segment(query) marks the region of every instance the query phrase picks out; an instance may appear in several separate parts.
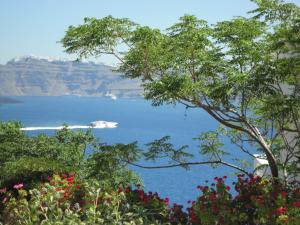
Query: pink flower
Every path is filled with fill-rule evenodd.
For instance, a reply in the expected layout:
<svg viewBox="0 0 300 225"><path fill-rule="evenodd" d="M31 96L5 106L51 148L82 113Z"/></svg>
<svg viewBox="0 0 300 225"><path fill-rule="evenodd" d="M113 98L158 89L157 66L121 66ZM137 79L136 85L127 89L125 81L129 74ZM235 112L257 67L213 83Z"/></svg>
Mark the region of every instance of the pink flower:
<svg viewBox="0 0 300 225"><path fill-rule="evenodd" d="M13 188L18 190L19 189L20 189L24 186L23 183L19 183L21 184L17 184L13 186Z"/></svg>
<svg viewBox="0 0 300 225"><path fill-rule="evenodd" d="M7 189L6 188L2 188L1 190L0 188L0 193L6 193Z"/></svg>
<svg viewBox="0 0 300 225"><path fill-rule="evenodd" d="M4 204L7 202L8 198L6 196L2 201L3 205Z"/></svg>

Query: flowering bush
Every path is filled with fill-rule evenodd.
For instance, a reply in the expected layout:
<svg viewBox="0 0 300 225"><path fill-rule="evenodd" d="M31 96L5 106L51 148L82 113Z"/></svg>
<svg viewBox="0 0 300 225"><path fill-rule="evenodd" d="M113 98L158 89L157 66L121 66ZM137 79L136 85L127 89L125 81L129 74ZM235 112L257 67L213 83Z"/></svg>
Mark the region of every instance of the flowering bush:
<svg viewBox="0 0 300 225"><path fill-rule="evenodd" d="M129 187L125 189L113 190L105 190L97 183L87 183L81 182L73 175L61 175L63 176L54 175L48 182L43 184L38 188L27 191L23 189L23 184L18 184L13 187L18 190L18 195L14 198L9 192L2 190L6 200L3 203L5 207L2 214L2 222L5 224L19 225L28 224L121 224L169 224L169 214L175 218L178 213L168 208L168 199L162 199L155 193L146 193L141 189L132 189ZM181 223L172 223L176 225Z"/></svg>
<svg viewBox="0 0 300 225"><path fill-rule="evenodd" d="M185 213L182 206L175 204L171 207L168 198L162 198L156 193L146 192L138 186L135 190L131 187L115 189L111 187L105 187L96 182L82 182L75 175L69 174L51 176L48 182L41 184L38 188L25 191L26 184L20 183L13 185L13 189L17 194L5 188L0 189L0 193L2 209L1 223L14 225L37 224L122 224L193 225L277 225L281 224L292 225L300 225L300 189L287 189L278 183L274 184L268 180L260 177L238 175L237 181L230 186L226 184L227 177L216 177L211 185L200 186L196 187L201 191L201 195L194 201L188 201L191 206ZM232 187L236 192L233 196Z"/></svg>
<svg viewBox="0 0 300 225"><path fill-rule="evenodd" d="M189 202L193 205L188 210L191 224L208 225L214 224L231 225L267 225L282 224L295 225L300 224L300 189L292 190L285 189L278 183L275 184L266 179L259 177L238 175L238 181L233 184L237 194L233 197L230 192L230 187L225 184L226 177L215 177L215 182L208 186L198 186L202 194L195 202Z"/></svg>

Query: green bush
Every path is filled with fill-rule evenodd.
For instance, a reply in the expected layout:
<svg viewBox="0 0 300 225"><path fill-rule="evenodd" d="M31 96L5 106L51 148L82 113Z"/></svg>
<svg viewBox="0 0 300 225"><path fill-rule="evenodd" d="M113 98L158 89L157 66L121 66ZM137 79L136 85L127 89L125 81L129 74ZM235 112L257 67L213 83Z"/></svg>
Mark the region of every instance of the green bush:
<svg viewBox="0 0 300 225"><path fill-rule="evenodd" d="M161 199L156 195L150 195L145 193L141 190L133 190L130 188L115 190L106 190L98 183L81 182L72 175L66 175L60 176L56 175L48 182L42 184L37 188L27 191L23 188L23 184L19 184L14 186L18 191L17 197L13 197L7 192L4 199L5 208L2 215L2 220L4 224L12 225L43 224L115 224L135 225L136 224L168 224L169 214L168 205L166 200Z"/></svg>

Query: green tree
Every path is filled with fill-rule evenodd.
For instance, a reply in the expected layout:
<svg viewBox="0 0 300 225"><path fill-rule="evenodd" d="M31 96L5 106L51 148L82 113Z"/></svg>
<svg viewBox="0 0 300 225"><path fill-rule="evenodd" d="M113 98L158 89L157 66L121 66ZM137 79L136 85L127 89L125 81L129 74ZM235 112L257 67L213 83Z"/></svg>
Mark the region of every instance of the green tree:
<svg viewBox="0 0 300 225"><path fill-rule="evenodd" d="M226 153L221 148L218 138L221 133L227 136L246 154L252 155L251 151L244 146L251 145L266 155L273 178L278 178L280 169L295 175L297 164L294 158L299 157L299 114L300 110L299 87L300 62L299 51L299 26L300 10L295 4L286 4L278 0L253 0L258 6L250 18L238 17L228 21L223 21L211 26L205 21L190 15L186 15L180 18L179 22L164 31L136 24L128 19L119 19L109 16L101 19L91 18L85 18L83 25L69 27L62 42L68 53L76 53L81 58L106 54L112 54L120 60L119 70L123 72L127 78L140 78L143 82L145 98L151 100L154 106L179 103L183 104L188 108L201 108L221 124L224 128L209 133L200 135L202 153L209 155L211 161L192 163L179 160L175 157L171 157L175 163L170 166L210 163L214 165L219 164L226 164L221 157ZM177 156L184 149L174 150L168 146L159 148L168 156ZM150 158L162 154L155 150L150 149ZM151 144L160 144L166 146L166 141L162 139Z"/></svg>
<svg viewBox="0 0 300 225"><path fill-rule="evenodd" d="M11 189L14 184L25 182L27 188L34 186L46 180L50 176L56 173L61 174L73 174L85 180L95 180L99 182L107 188L112 187L127 187L131 185L142 183L141 179L131 170L127 168L129 162L138 161L140 153L136 142L125 144L108 145L100 142L92 135L91 130L83 131L74 131L67 129L67 126L60 130L56 131L54 135L48 136L44 134L40 134L35 136L28 136L24 131L20 130L23 124L16 122L0 122L0 188L6 187Z"/></svg>
<svg viewBox="0 0 300 225"><path fill-rule="evenodd" d="M19 129L23 126L19 123L15 122L0 122L0 186L5 186L10 187L14 184L21 182L34 183L47 178L47 177L55 172L73 172L81 168L85 157L85 151L88 145L94 142L94 138L89 130L86 132L79 131L77 132L73 132L65 128L56 132L55 136L49 136L42 134L36 136L30 137Z"/></svg>

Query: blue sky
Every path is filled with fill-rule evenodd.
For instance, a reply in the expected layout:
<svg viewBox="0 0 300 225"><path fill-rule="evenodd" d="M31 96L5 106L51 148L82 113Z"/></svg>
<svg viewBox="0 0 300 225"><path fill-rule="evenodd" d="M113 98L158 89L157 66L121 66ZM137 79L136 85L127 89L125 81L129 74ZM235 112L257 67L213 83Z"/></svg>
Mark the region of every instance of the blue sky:
<svg viewBox="0 0 300 225"><path fill-rule="evenodd" d="M109 15L117 17L126 17L140 24L158 28L164 29L176 22L181 15L188 14L192 14L211 23L232 18L234 16L245 16L247 12L256 6L248 0L153 0L149 1L133 0L25 0L1 0L0 5L0 65L5 63L10 59L19 56L32 54L40 56L61 57L70 57L62 51L64 50L58 42L64 35L64 33L69 25L74 25L81 24L84 17L95 17L100 18ZM98 60L108 63L113 63L112 58L104 57ZM291 1L300 6L300 0Z"/></svg>

